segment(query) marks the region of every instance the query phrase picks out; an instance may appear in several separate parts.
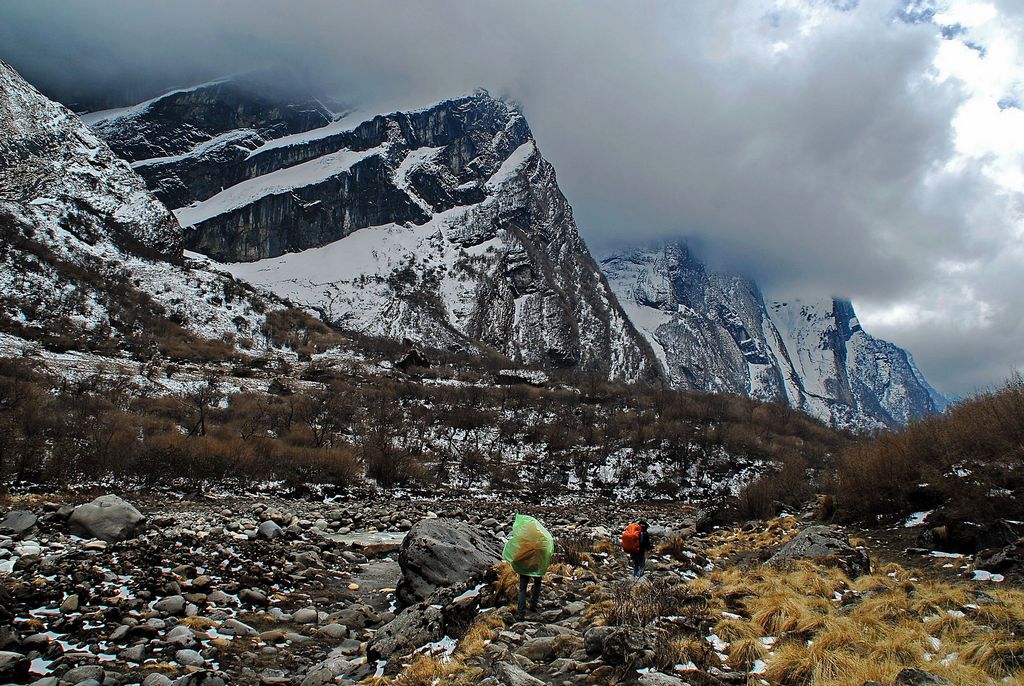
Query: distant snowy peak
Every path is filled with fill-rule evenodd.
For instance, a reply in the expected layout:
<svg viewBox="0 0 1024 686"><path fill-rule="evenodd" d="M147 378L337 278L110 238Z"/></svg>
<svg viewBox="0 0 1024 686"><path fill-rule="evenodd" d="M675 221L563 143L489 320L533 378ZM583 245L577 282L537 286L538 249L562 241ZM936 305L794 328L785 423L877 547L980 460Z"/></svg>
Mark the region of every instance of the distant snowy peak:
<svg viewBox="0 0 1024 686"><path fill-rule="evenodd" d="M133 149L158 151L145 158L133 157L134 167L158 196L170 205L184 227L187 247L225 264L234 274L321 313L326 320L363 333L420 340L430 345L506 356L517 364L589 370L631 381L648 378L658 370L647 345L628 322L577 231L569 205L559 189L553 167L541 156L525 118L516 107L482 91L412 111L347 116L310 126L267 128L251 122L206 117L226 88L223 84L167 95L171 102L202 102L204 108L184 107L187 123L163 116L177 107L167 103L147 104L95 125L114 141L136 141ZM204 132L190 139L188 150L168 149L160 142L186 128ZM232 109L258 110L260 104L231 101Z"/></svg>
<svg viewBox="0 0 1024 686"><path fill-rule="evenodd" d="M677 387L745 394L762 400L786 402L840 428L861 429L895 426L942 409L946 401L925 381L906 351L864 333L849 302L835 299L766 301L756 284L742 276L710 272L681 242L624 251L607 256L602 262L610 283L631 321L650 343L669 381Z"/></svg>

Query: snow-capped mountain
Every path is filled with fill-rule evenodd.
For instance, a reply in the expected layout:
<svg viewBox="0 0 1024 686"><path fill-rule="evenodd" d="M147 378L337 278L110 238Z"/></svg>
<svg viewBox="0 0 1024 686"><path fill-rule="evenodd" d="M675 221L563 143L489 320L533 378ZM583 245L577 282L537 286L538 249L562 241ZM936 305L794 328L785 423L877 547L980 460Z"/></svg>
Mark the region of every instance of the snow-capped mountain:
<svg viewBox="0 0 1024 686"><path fill-rule="evenodd" d="M632 382L656 374L656 364L644 339L631 326L578 233L570 207L558 187L553 167L541 156L524 116L513 106L481 92L419 110L371 116L353 114L334 118L326 109L240 96L241 87L220 82L168 94L129 109L89 116L93 127L125 155L157 195L171 206L184 228L186 247L212 257L237 276L320 312L327 321L364 333L420 340L436 347L495 350L519 364L589 369ZM188 133L186 144L176 144L180 130Z"/></svg>
<svg viewBox="0 0 1024 686"><path fill-rule="evenodd" d="M849 302L832 298L803 301L766 299L756 284L742 276L710 272L682 242L617 252L600 261L611 285L631 321L649 341L670 383L675 387L739 393L767 401L781 401L841 428L866 429L899 425L942 409L946 401L926 382L905 350L864 333Z"/></svg>
<svg viewBox="0 0 1024 686"><path fill-rule="evenodd" d="M143 180L73 113L39 93L8 65L0 61L0 232L0 332L15 338L81 350L88 349L146 357L171 344L188 349L200 338L247 337L259 348L265 311L282 305L269 305L252 290L227 275L191 265L183 258L181 229L173 214L148 191Z"/></svg>

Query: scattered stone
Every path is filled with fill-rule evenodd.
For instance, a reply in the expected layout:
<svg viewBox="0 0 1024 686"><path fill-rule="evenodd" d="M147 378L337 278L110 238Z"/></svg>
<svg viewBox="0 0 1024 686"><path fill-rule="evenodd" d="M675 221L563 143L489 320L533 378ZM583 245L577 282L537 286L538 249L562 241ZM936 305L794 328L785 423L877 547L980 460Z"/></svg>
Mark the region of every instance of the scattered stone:
<svg viewBox="0 0 1024 686"><path fill-rule="evenodd" d="M638 686L689 686L686 682L677 677L658 672L648 672L641 675L638 681Z"/></svg>
<svg viewBox="0 0 1024 686"><path fill-rule="evenodd" d="M60 679L73 684L77 684L91 679L96 681L102 683L105 673L104 669L97 665L83 665L72 669L65 673Z"/></svg>
<svg viewBox="0 0 1024 686"><path fill-rule="evenodd" d="M0 523L0 534L10 535L15 538L25 538L37 529L37 518L31 511L23 510L12 510L7 515Z"/></svg>
<svg viewBox="0 0 1024 686"><path fill-rule="evenodd" d="M153 604L153 609L158 612L165 615L180 615L185 611L186 601L182 595L172 595L164 598Z"/></svg>
<svg viewBox="0 0 1024 686"><path fill-rule="evenodd" d="M67 596L60 606L60 611L65 614L76 612L79 607L79 598L78 594L72 594Z"/></svg>
<svg viewBox="0 0 1024 686"><path fill-rule="evenodd" d="M15 680L23 680L28 674L31 662L27 657L19 653L10 651L0 651L0 678Z"/></svg>
<svg viewBox="0 0 1024 686"><path fill-rule="evenodd" d="M254 628L238 620L231 618L223 622L220 628L222 633L238 636L253 636L258 633Z"/></svg>
<svg viewBox="0 0 1024 686"><path fill-rule="evenodd" d="M170 686L173 681L164 675L157 672L155 672L148 675L142 682L142 686Z"/></svg>
<svg viewBox="0 0 1024 686"><path fill-rule="evenodd" d="M532 676L516 665L506 662L502 662L495 665L495 672L500 683L504 686L544 686L545 682Z"/></svg>
<svg viewBox="0 0 1024 686"><path fill-rule="evenodd" d="M200 653L192 649L181 649L175 652L175 659L179 664L187 666L200 667L204 666L206 662Z"/></svg>
<svg viewBox="0 0 1024 686"><path fill-rule="evenodd" d="M953 683L944 677L937 675L915 668L905 668L897 676L895 682L895 686L949 686Z"/></svg>
<svg viewBox="0 0 1024 686"><path fill-rule="evenodd" d="M267 520L260 524L257 530L257 535L262 538L268 540L272 540L284 535L284 530L275 522L271 520Z"/></svg>
<svg viewBox="0 0 1024 686"><path fill-rule="evenodd" d="M310 607L302 608L292 613L292 617L293 621L299 624L315 624L318 620L318 612L316 608Z"/></svg>

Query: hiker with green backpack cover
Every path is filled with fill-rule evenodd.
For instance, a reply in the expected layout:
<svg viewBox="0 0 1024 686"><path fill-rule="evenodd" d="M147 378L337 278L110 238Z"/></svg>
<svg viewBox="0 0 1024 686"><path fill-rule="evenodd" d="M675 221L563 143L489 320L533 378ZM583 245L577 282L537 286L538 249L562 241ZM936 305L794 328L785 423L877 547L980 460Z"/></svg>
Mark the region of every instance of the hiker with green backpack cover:
<svg viewBox="0 0 1024 686"><path fill-rule="evenodd" d="M641 579L645 571L646 559L646 553L653 548L648 531L649 525L644 519L627 526L622 535L622 548L630 557L633 567L633 576L637 579Z"/></svg>
<svg viewBox="0 0 1024 686"><path fill-rule="evenodd" d="M520 584L517 615L521 620L525 614L527 590L530 578L534 580L530 606L531 611L535 611L538 605L542 578L548 569L554 550L553 537L539 521L530 516L517 514L512 529L512 533L503 550L503 558L510 563L514 571L520 575Z"/></svg>

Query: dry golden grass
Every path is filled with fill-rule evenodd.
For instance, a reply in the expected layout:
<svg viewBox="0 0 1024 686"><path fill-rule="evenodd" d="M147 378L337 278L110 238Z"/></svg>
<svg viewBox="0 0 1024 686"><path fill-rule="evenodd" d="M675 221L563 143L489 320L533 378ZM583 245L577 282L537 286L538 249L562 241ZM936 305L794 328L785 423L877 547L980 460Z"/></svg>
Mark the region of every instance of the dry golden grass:
<svg viewBox="0 0 1024 686"><path fill-rule="evenodd" d="M770 682L790 686L807 686L812 683L818 686L832 683L852 672L855 664L854 658L846 653L821 649L813 644L809 645L802 641L786 641L775 649L766 661L765 675Z"/></svg>
<svg viewBox="0 0 1024 686"><path fill-rule="evenodd" d="M964 645L960 657L965 661L980 668L989 674L998 677L1010 677L1024 670L1024 642L1016 637L998 632L988 632L977 636Z"/></svg>
<svg viewBox="0 0 1024 686"><path fill-rule="evenodd" d="M742 638L731 643L728 652L728 663L733 669L747 671L751 669L756 661L765 659L769 652L758 638Z"/></svg>
<svg viewBox="0 0 1024 686"><path fill-rule="evenodd" d="M1024 591L1009 588L990 591L997 603L977 601L966 585L927 579L917 570L888 564L874 574L851 580L835 569L802 562L786 571L765 568L749 571L726 569L690 583L690 589L711 593L710 607L717 601L739 605L751 619L723 618L713 629L720 638L730 642L729 663L736 669L746 668L759 658L767 664L763 677L773 686L860 686L868 680L891 684L901 669L912 666L946 677L957 686L972 684L1024 684ZM840 604L834 597L848 588L863 594L858 602ZM780 639L772 649L766 651L758 636L774 636Z"/></svg>
<svg viewBox="0 0 1024 686"><path fill-rule="evenodd" d="M392 683L396 686L437 686L442 683L448 686L469 686L476 683L481 674L481 670L468 667L459 659L452 659L445 661L434 657L424 656L417 656Z"/></svg>
<svg viewBox="0 0 1024 686"><path fill-rule="evenodd" d="M598 553L613 554L617 551L611 541L605 540L601 540L593 545L593 553Z"/></svg>
<svg viewBox="0 0 1024 686"><path fill-rule="evenodd" d="M210 628L217 626L217 622L209 618L198 616L192 616L180 619L178 623L187 626L192 629L198 631L204 631Z"/></svg>
<svg viewBox="0 0 1024 686"><path fill-rule="evenodd" d="M497 577L494 586L497 596L501 598L506 602L514 602L518 596L520 580L519 576L507 561L501 561L496 567Z"/></svg>
<svg viewBox="0 0 1024 686"><path fill-rule="evenodd" d="M724 641L731 642L742 639L750 639L757 638L763 635L759 627L748 620L727 618L720 621L713 629L713 633L718 636Z"/></svg>
<svg viewBox="0 0 1024 686"><path fill-rule="evenodd" d="M481 654L487 643L496 637L498 628L504 628L504 622L498 612L492 612L487 614L483 614L478 617L467 632L459 642L457 649L457 655L463 659L468 659Z"/></svg>

